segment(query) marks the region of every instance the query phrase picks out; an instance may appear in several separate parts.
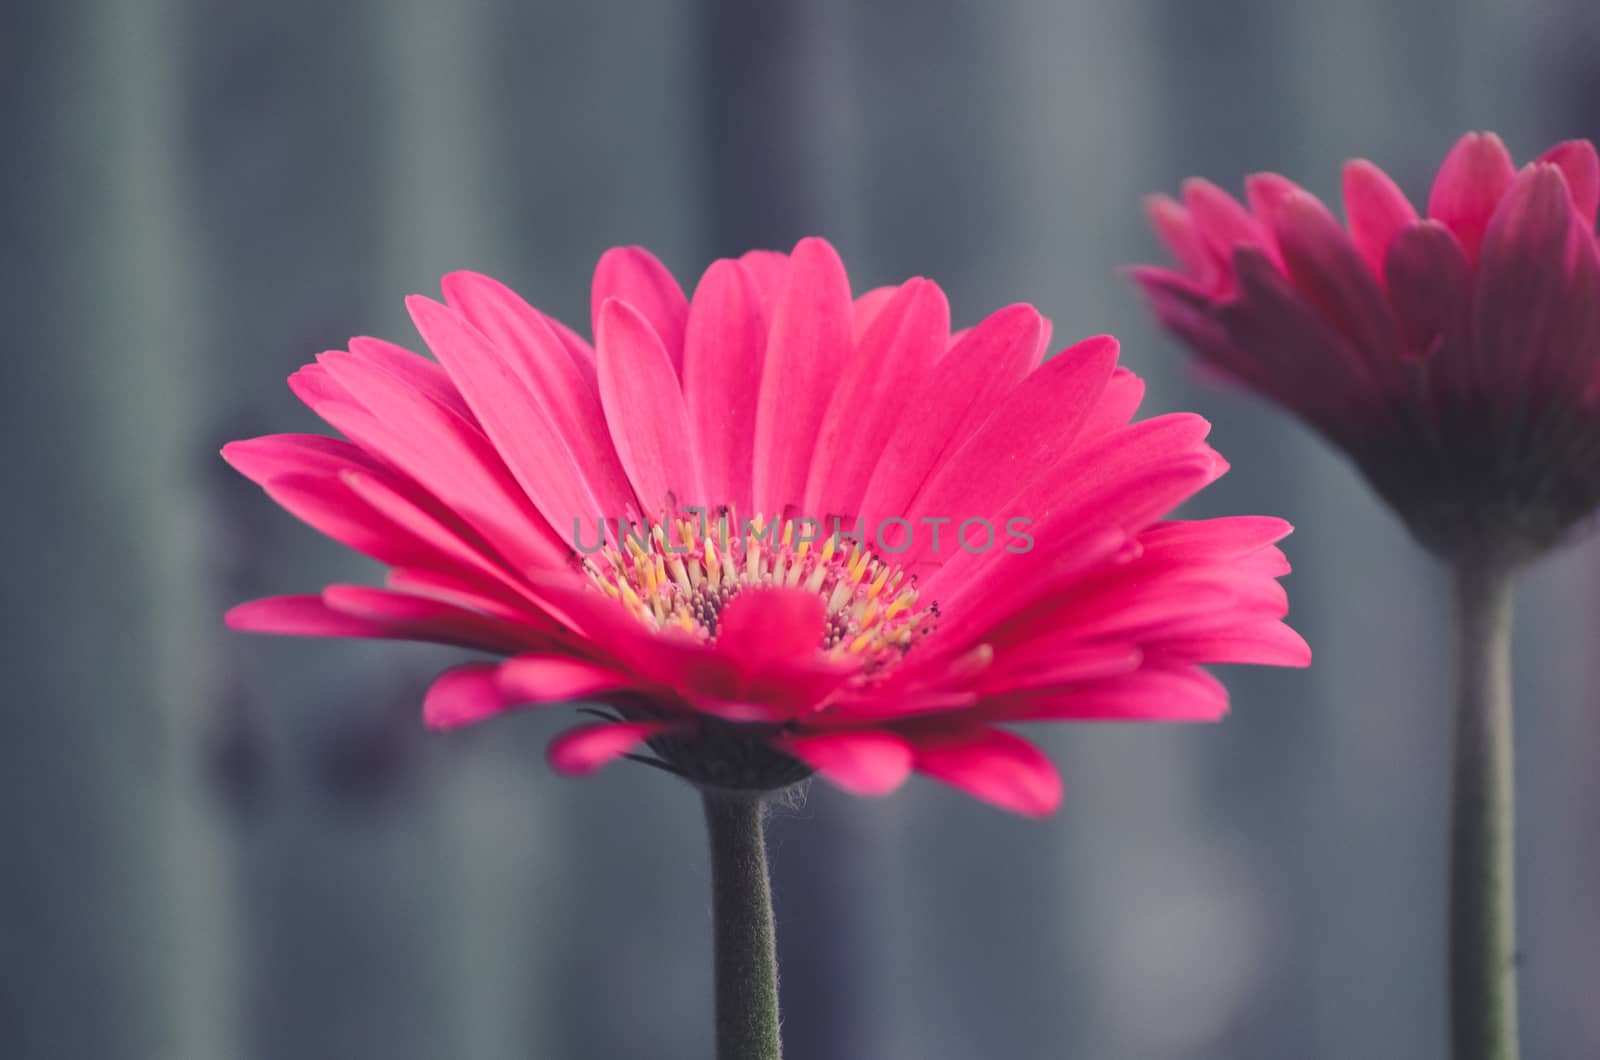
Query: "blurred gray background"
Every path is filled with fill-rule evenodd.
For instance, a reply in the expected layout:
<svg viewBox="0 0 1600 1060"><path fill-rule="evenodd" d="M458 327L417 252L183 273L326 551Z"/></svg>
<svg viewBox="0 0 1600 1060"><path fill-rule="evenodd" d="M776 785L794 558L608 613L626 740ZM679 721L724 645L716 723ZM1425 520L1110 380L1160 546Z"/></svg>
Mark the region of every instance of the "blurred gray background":
<svg viewBox="0 0 1600 1060"><path fill-rule="evenodd" d="M1342 463L1276 411L1194 380L1173 344L1155 331L1115 266L1156 257L1139 198L1198 172L1236 189L1246 171L1274 168L1334 197L1343 159L1368 155L1417 198L1460 131L1494 127L1524 159L1563 137L1600 134L1600 9L1585 0L956 2L952 0L555 2L80 0L6 5L0 35L0 246L5 254L3 664L9 690L0 755L0 1055L10 1060L687 1060L711 1054L707 868L695 795L654 771L623 765L582 783L556 779L540 758L556 713L528 714L447 738L424 733L418 709L427 678L455 656L423 647L245 638L220 627L227 605L376 572L279 511L214 455L228 438L316 427L282 383L294 366L363 332L415 343L400 301L457 266L495 273L550 312L582 324L592 263L610 244L646 243L688 282L715 256L828 234L862 288L923 273L944 284L961 325L1008 301L1032 300L1056 321L1056 344L1110 330L1151 386L1146 411L1201 410L1234 469L1191 513L1270 512L1292 519L1292 620L1318 651L1310 672L1230 672L1234 715L1216 727L1059 727L1041 735L1068 782L1064 809L1041 823L1012 818L922 780L888 801L852 801L822 788L772 827L789 1058L796 1060L1441 1058L1448 667L1443 581ZM1530 1060L1600 1057L1600 660L1600 553L1592 542L1549 560L1524 582L1517 620L1525 1049Z"/></svg>

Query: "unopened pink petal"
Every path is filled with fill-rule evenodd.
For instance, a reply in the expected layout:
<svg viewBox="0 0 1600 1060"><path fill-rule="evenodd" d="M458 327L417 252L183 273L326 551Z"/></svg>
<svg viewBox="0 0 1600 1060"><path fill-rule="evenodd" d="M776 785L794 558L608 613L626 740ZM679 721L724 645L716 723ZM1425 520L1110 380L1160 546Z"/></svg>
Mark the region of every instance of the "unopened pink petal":
<svg viewBox="0 0 1600 1060"><path fill-rule="evenodd" d="M1275 230L1286 270L1303 293L1347 338L1374 378L1385 378L1397 358L1395 326L1378 281L1359 254L1346 231L1321 202L1304 192L1295 192L1277 205Z"/></svg>
<svg viewBox="0 0 1600 1060"><path fill-rule="evenodd" d="M1197 230L1186 208L1176 200L1167 195L1153 195L1146 199L1145 208L1147 217L1158 235L1186 274L1205 282L1215 274L1221 263Z"/></svg>
<svg viewBox="0 0 1600 1060"><path fill-rule="evenodd" d="M1271 256L1276 253L1270 231L1233 197L1211 182L1198 178L1192 178L1182 183L1183 202L1198 233L1218 260L1226 263L1232 259L1235 248L1241 245L1260 247Z"/></svg>
<svg viewBox="0 0 1600 1060"><path fill-rule="evenodd" d="M1263 231L1275 236L1279 208L1293 196L1308 194L1291 180L1276 173L1262 172L1249 175L1245 182L1247 203L1251 212L1259 223Z"/></svg>
<svg viewBox="0 0 1600 1060"><path fill-rule="evenodd" d="M1445 224L1456 236L1469 262L1475 261L1490 217L1515 176L1515 170L1509 153L1499 138L1491 133L1469 133L1458 142L1444 161L1436 177L1428 202L1428 216Z"/></svg>
<svg viewBox="0 0 1600 1060"><path fill-rule="evenodd" d="M1372 357L1363 351L1329 319L1320 314L1312 302L1281 269L1256 248L1242 247L1234 255L1238 297L1217 307L1217 320L1224 326L1243 355L1235 366L1252 385L1297 409L1315 424L1328 424L1350 413L1347 394L1373 389ZM1292 357L1283 355L1290 348L1296 352Z"/></svg>
<svg viewBox="0 0 1600 1060"><path fill-rule="evenodd" d="M1352 242L1374 276L1383 277L1386 259L1390 244L1400 230L1417 219L1416 210L1397 186L1379 167L1364 159L1348 162L1343 171L1343 196Z"/></svg>
<svg viewBox="0 0 1600 1060"><path fill-rule="evenodd" d="M1539 161L1555 165L1561 170L1576 208L1590 231L1594 230L1600 203L1600 156L1589 140L1569 140L1555 146L1540 157Z"/></svg>
<svg viewBox="0 0 1600 1060"><path fill-rule="evenodd" d="M1464 373L1471 286L1471 266L1456 236L1440 222L1431 220L1408 224L1393 240L1385 267L1386 287L1401 333L1404 353L1412 361L1440 355L1440 366L1435 371Z"/></svg>
<svg viewBox="0 0 1600 1060"><path fill-rule="evenodd" d="M1475 378L1490 386L1512 384L1540 371L1544 361L1570 353L1559 347L1558 321L1570 263L1575 259L1580 243L1594 241L1579 219L1562 176L1553 165L1537 164L1522 171L1494 214L1483 240L1473 301L1472 356Z"/></svg>

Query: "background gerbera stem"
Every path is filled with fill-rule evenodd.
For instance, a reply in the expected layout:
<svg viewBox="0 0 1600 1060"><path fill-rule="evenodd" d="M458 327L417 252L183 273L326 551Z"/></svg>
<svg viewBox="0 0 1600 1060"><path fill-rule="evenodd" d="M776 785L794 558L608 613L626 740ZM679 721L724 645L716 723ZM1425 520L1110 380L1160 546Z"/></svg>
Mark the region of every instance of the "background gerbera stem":
<svg viewBox="0 0 1600 1060"><path fill-rule="evenodd" d="M707 791L703 798L710 840L713 900L717 1043L717 1060L778 1060L780 1054L777 971L774 928L764 836L765 803L759 795Z"/></svg>
<svg viewBox="0 0 1600 1060"><path fill-rule="evenodd" d="M1515 958L1513 733L1511 675L1512 576L1499 564L1462 562L1456 571L1460 666L1451 855L1450 936L1451 1022L1454 1060L1513 1060L1518 1056Z"/></svg>

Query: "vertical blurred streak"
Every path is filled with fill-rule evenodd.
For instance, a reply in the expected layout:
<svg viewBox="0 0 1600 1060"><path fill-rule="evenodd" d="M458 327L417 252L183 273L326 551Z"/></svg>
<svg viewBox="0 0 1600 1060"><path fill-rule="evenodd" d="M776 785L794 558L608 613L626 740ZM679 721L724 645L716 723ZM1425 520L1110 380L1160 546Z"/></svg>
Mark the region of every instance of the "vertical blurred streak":
<svg viewBox="0 0 1600 1060"><path fill-rule="evenodd" d="M235 814L247 1045L237 1054L256 1060L382 1056L387 1060L429 1060L465 1054L452 954L458 898L441 873L439 791L428 771L419 703L429 669L443 654L404 646L229 635L249 704L220 704L218 714L249 710L233 747L216 747L223 784L260 782L252 812ZM190 158L198 176L193 197L207 260L198 281L217 317L205 348L220 369L212 380L214 432L238 438L262 429L328 431L290 397L282 381L289 371L356 332L386 332L362 302L376 287L377 226L384 172L371 127L379 93L376 21L388 8L291 1L272 5L188 4L187 46L194 69ZM214 491L223 553L217 592L232 597L312 589L329 581L373 579L372 565L312 533L216 460L213 438L210 459L220 481Z"/></svg>
<svg viewBox="0 0 1600 1060"><path fill-rule="evenodd" d="M710 216L708 232L715 256L731 256L759 246L787 251L804 235L823 235L848 242L851 213L850 178L862 175L851 171L851 82L840 75L846 18L828 3L753 5L735 0L702 0L701 74L705 113L705 150L711 162L704 190Z"/></svg>
<svg viewBox="0 0 1600 1060"><path fill-rule="evenodd" d="M1594 1003L1600 992L1600 904L1600 782L1595 781L1600 757L1600 711L1595 710L1600 669L1590 648L1600 605L1600 551L1592 541L1581 548L1550 557L1523 578L1519 591L1514 667L1517 708L1518 855L1519 955L1523 1047L1528 1056L1573 1057L1600 1055L1600 1014Z"/></svg>
<svg viewBox="0 0 1600 1060"><path fill-rule="evenodd" d="M230 934L217 821L203 797L198 702L215 677L196 538L200 515L192 472L204 398L190 223L178 161L184 110L176 3L161 0L131 6L104 0L79 7L25 7L5 37L7 143L24 146L7 166L3 210L8 254L27 269L5 286L14 345L0 430L7 453L6 563L0 576L8 615L9 734L0 745L0 797L6 805L0 885L5 961L0 977L0 1053L10 1058L93 1057L99 1060L204 1060L233 1054Z"/></svg>
<svg viewBox="0 0 1600 1060"><path fill-rule="evenodd" d="M1038 960L1054 981L1035 988L1032 1036L1011 1050L1025 1056L1049 1041L1060 1056L1200 1057L1230 1041L1261 988L1270 915L1252 835L1228 816L1213 780L1221 730L1206 727L1106 725L1051 730L1043 734L1063 774L1068 797L1058 815L1038 828L1039 876L1047 889L1039 931L1052 945ZM1007 164L995 167L994 268L1010 297L1033 298L1054 320L1052 353L1090 334L1111 332L1122 339L1122 363L1145 378L1148 393L1140 417L1187 407L1181 364L1144 339L1141 309L1118 270L1144 241L1140 196L1151 189L1165 148L1164 44L1139 5L1111 3L1064 5L1039 0L1016 5L1003 31L996 113L1006 115L988 149ZM1252 698L1229 674L1228 681L1242 707ZM1213 50L1206 63L1226 65Z"/></svg>
<svg viewBox="0 0 1600 1060"><path fill-rule="evenodd" d="M1600 658L1591 646L1600 625L1600 546L1591 529L1588 541L1545 561L1523 581L1514 655L1517 703L1520 952L1523 1049L1529 1057L1600 1056L1600 865ZM1549 0L1550 11L1535 39L1534 65L1542 72L1536 129L1508 130L1513 151L1524 157L1556 140L1580 137L1600 143L1600 9L1584 0Z"/></svg>
<svg viewBox="0 0 1600 1060"><path fill-rule="evenodd" d="M556 910L563 902L562 859L554 855L569 839L558 802L540 798L526 775L535 764L526 744L509 744L505 727L475 740L428 734L420 738L436 743L442 782L430 811L426 873L434 878L428 953L443 993L434 999L450 1055L481 1060L519 1060L556 1052L558 1012L550 992L559 968L547 957L560 937ZM381 214L376 268L371 278L381 332L407 342L415 332L402 311L403 296L414 291L439 299L439 277L459 267L490 272L516 256L515 236L498 214L508 198L524 190L520 178L508 170L500 142L517 116L497 110L501 90L492 61L503 6L492 0L443 5L427 0L399 0L372 11L379 83L373 119L383 178L375 193Z"/></svg>
<svg viewBox="0 0 1600 1060"><path fill-rule="evenodd" d="M701 7L703 92L710 177L705 188L710 242L717 256L735 255L757 246L788 250L803 235L826 235L838 244L859 290L867 286L852 248L850 180L864 174L851 171L849 98L853 87L840 68L849 45L847 18L829 4L754 5L735 0L705 0ZM798 809L777 812L768 828L777 932L785 1057L795 1060L880 1056L889 1033L885 965L887 894L881 873L884 835L857 804L820 784L812 788Z"/></svg>

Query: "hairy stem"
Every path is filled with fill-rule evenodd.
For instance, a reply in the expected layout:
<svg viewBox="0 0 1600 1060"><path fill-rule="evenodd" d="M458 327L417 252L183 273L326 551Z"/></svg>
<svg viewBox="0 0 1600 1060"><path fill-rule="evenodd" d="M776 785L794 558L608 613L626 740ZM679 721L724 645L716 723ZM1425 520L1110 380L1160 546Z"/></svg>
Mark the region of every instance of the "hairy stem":
<svg viewBox="0 0 1600 1060"><path fill-rule="evenodd" d="M774 926L764 836L765 805L758 795L706 791L703 799L710 840L713 900L717 1060L779 1060L781 1054Z"/></svg>

